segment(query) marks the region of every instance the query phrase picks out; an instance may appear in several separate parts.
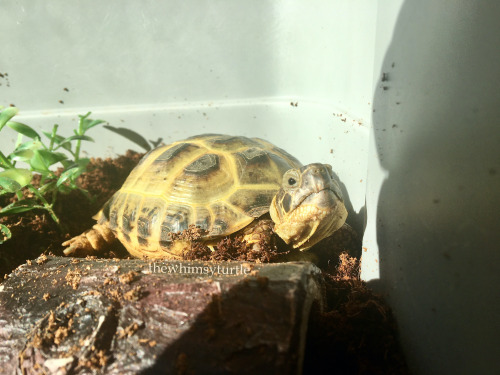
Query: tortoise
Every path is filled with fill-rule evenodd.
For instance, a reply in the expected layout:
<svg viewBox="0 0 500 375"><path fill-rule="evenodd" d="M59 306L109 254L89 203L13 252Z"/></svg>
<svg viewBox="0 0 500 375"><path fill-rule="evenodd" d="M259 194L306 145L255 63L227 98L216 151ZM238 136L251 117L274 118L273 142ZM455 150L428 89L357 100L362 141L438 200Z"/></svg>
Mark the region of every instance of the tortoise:
<svg viewBox="0 0 500 375"><path fill-rule="evenodd" d="M93 217L98 222L91 229L63 243L66 255L78 252L85 253L103 249L118 238L132 256L146 258L181 259L190 242L171 235L195 226L202 229L202 236L197 240L211 247L223 237L238 233L256 250L275 233L284 240L289 247L305 250L332 234L344 224L347 214L339 186L335 180L331 165L316 163L303 166L297 159L285 151L262 139L214 134L204 134L153 149L143 157L127 178L122 187L108 200L100 211Z"/></svg>

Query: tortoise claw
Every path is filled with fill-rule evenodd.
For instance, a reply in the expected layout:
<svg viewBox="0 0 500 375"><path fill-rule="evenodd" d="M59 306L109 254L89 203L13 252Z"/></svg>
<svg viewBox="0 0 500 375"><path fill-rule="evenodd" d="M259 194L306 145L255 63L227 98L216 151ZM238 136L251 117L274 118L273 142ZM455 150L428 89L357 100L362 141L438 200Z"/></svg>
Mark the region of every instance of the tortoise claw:
<svg viewBox="0 0 500 375"><path fill-rule="evenodd" d="M66 256L71 255L87 255L104 250L115 240L115 235L108 227L97 223L93 228L63 243L62 246L70 246L63 251Z"/></svg>
<svg viewBox="0 0 500 375"><path fill-rule="evenodd" d="M76 252L78 248L76 247L78 246L71 246L63 250L64 255L69 256ZM69 241L67 241L63 243L62 246L67 246L67 242Z"/></svg>
<svg viewBox="0 0 500 375"><path fill-rule="evenodd" d="M268 248L271 244L271 241L273 233L273 224L272 220L266 219L259 219L261 220L256 220L244 229L243 232L244 235L243 240L250 246L251 250L256 251L260 251L264 250L263 245Z"/></svg>

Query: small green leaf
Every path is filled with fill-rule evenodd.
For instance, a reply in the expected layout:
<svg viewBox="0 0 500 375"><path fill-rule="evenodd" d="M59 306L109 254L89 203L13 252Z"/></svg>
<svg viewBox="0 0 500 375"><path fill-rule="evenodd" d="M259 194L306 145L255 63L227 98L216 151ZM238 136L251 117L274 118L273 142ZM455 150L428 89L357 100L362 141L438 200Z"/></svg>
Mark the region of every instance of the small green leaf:
<svg viewBox="0 0 500 375"><path fill-rule="evenodd" d="M69 151L71 151L71 143L65 143L61 145L66 139L66 138L60 135L54 135L48 132L43 131L44 135L45 135L56 144L60 145L60 146Z"/></svg>
<svg viewBox="0 0 500 375"><path fill-rule="evenodd" d="M119 127L119 128L108 125L104 125L104 129L105 128L118 134L119 134L143 148L147 151L151 150L151 147L145 138L143 137L138 133L130 129L126 128Z"/></svg>
<svg viewBox="0 0 500 375"><path fill-rule="evenodd" d="M0 131L6 124L6 123L18 113L18 108L14 107L10 107L3 109L0 113Z"/></svg>
<svg viewBox="0 0 500 375"><path fill-rule="evenodd" d="M19 133L33 139L40 139L40 137L38 133L32 128L27 125L17 122L16 122L11 121L7 122L7 127L8 126Z"/></svg>
<svg viewBox="0 0 500 375"><path fill-rule="evenodd" d="M74 167L63 172L60 176L57 182L57 187L61 186L64 183L69 180L70 181L74 181L84 170L83 168L79 167Z"/></svg>
<svg viewBox="0 0 500 375"><path fill-rule="evenodd" d="M38 187L38 191L41 195L45 195L48 192L53 191L56 186L56 181L52 181L42 185L39 189Z"/></svg>
<svg viewBox="0 0 500 375"><path fill-rule="evenodd" d="M87 166L90 162L90 158L82 158L75 162L68 160L62 162L66 170L61 174L57 184L58 187L69 179L71 181L75 181L77 177L81 174L86 171Z"/></svg>
<svg viewBox="0 0 500 375"><path fill-rule="evenodd" d="M88 136L84 135L75 135L64 139L59 145L56 149L59 147L65 147L65 145L70 144L71 144L72 141L77 140L83 140L87 141L94 142L94 139Z"/></svg>
<svg viewBox="0 0 500 375"><path fill-rule="evenodd" d="M67 180L66 183L60 185L58 188L59 191L65 194L69 193L74 190L79 190L79 187L75 184L77 183L70 181L72 180Z"/></svg>
<svg viewBox="0 0 500 375"><path fill-rule="evenodd" d="M90 163L90 159L88 158L80 158L76 163L77 165L85 170L86 169L88 164Z"/></svg>
<svg viewBox="0 0 500 375"><path fill-rule="evenodd" d="M13 168L11 169L5 170L1 172L0 173L0 178L6 178L14 181L20 185L20 187L26 186L30 183L32 178L32 172L26 169L17 168Z"/></svg>
<svg viewBox="0 0 500 375"><path fill-rule="evenodd" d="M53 137L51 133L50 132L42 131L42 132L47 138L52 139Z"/></svg>
<svg viewBox="0 0 500 375"><path fill-rule="evenodd" d="M39 150L35 150L32 159L30 160L30 164L33 169L39 171L48 171L49 167L54 164L63 160L67 159L67 156L61 153L57 152L53 152L46 150L41 149Z"/></svg>
<svg viewBox="0 0 500 375"><path fill-rule="evenodd" d="M20 144L16 147L15 152L22 150L24 150L29 149L34 151L35 150L43 148L43 144L37 139L33 140L31 140Z"/></svg>
<svg viewBox="0 0 500 375"><path fill-rule="evenodd" d="M6 241L12 237L12 235L10 229L6 226L2 224L0 224L0 244L4 243Z"/></svg>
<svg viewBox="0 0 500 375"><path fill-rule="evenodd" d="M105 121L97 119L98 120L93 120L87 117L89 117L91 113L91 112L86 113L88 114L83 115L79 115L80 118L78 132L75 132L75 134L82 135L91 128L105 122Z"/></svg>
<svg viewBox="0 0 500 375"><path fill-rule="evenodd" d="M21 189L21 185L16 181L7 177L0 177L0 194L11 193L13 193L20 190Z"/></svg>
<svg viewBox="0 0 500 375"><path fill-rule="evenodd" d="M20 161L29 161L33 156L33 151L29 149L22 149L24 150L20 150L16 151L9 155L10 160L15 162Z"/></svg>
<svg viewBox="0 0 500 375"><path fill-rule="evenodd" d="M10 204L0 210L0 216L5 216L13 214L21 213L29 211L34 209L41 208L43 209L45 207L36 204L32 205L26 204L17 206L13 204Z"/></svg>
<svg viewBox="0 0 500 375"><path fill-rule="evenodd" d="M55 134L49 133L51 132L42 131L45 136L51 140L55 142L54 143L58 144L62 142L62 141L66 138L61 135Z"/></svg>
<svg viewBox="0 0 500 375"><path fill-rule="evenodd" d="M63 166L65 171L66 170L69 168L72 168L74 165L75 164L74 161L68 159L66 160L62 160L61 163Z"/></svg>
<svg viewBox="0 0 500 375"><path fill-rule="evenodd" d="M101 120L92 120L88 119L88 120L84 122L84 130L85 132L89 130L91 128L100 124L105 123L105 121Z"/></svg>
<svg viewBox="0 0 500 375"><path fill-rule="evenodd" d="M12 168L12 164L6 156L0 151L0 167L4 168L5 169Z"/></svg>
<svg viewBox="0 0 500 375"><path fill-rule="evenodd" d="M48 171L49 167L43 158L43 157L38 151L40 150L36 150L31 160L30 161L30 166L31 166L33 170L40 171Z"/></svg>

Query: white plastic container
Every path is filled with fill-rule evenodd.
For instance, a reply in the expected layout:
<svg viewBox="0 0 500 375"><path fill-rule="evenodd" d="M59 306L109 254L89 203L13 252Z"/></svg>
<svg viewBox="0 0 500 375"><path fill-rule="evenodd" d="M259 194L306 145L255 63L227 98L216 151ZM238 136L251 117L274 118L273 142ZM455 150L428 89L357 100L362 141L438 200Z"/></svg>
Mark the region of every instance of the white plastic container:
<svg viewBox="0 0 500 375"><path fill-rule="evenodd" d="M330 162L346 189L350 223L364 235L363 278L386 295L396 314L410 365L415 374L485 374L498 372L499 300L498 296L499 166L500 56L499 5L494 1L474 2L463 0L443 3L427 0L240 1L207 0L157 1L90 0L69 2L61 0L46 2L3 0L0 4L0 74L0 105L14 104L21 109L18 119L45 131L56 122L67 136L78 115L92 110L92 118L102 118L114 126L131 128L149 139L169 142L206 131L262 137L284 148L304 162ZM97 144L84 144L89 156L114 156L137 146L104 129L94 129L90 135L97 139ZM0 136L0 150L10 150L17 136L5 128Z"/></svg>

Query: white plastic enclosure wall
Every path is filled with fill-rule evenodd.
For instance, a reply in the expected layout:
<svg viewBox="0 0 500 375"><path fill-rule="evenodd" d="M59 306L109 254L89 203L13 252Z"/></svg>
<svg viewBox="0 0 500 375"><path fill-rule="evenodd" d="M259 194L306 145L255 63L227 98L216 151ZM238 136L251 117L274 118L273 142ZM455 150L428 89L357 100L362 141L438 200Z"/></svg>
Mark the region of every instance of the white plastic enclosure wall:
<svg viewBox="0 0 500 375"><path fill-rule="evenodd" d="M494 1L483 1L481 7L473 1L440 2L428 0L332 0L328 1L268 0L251 1L235 0L131 1L119 0L53 1L5 0L0 1L0 105L16 105L21 111L17 120L47 131L57 122L63 135L70 135L78 116L92 110L92 117L104 119L113 126L133 129L152 141L161 137L165 143L200 133L215 132L266 138L306 162L330 162L345 187L350 221L364 236L363 277L388 297L400 326L402 341L414 374L494 374L498 334L498 297L489 285L498 285L498 234L499 223L491 208L500 206L494 192L499 191L498 122L500 107L499 8ZM104 129L93 129L90 134L97 142L84 145L89 156L115 156L136 145ZM5 128L0 134L0 149L5 153L12 149L17 134Z"/></svg>

